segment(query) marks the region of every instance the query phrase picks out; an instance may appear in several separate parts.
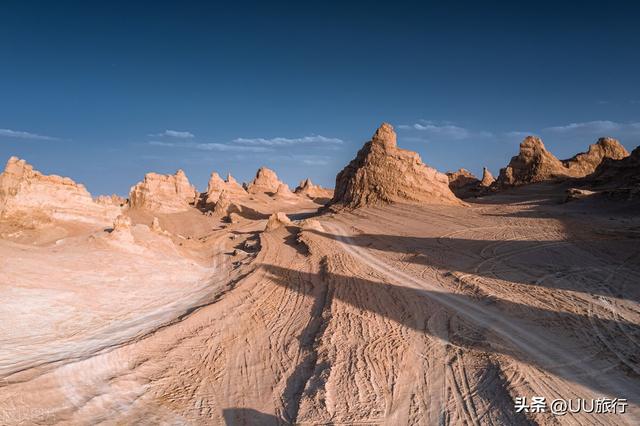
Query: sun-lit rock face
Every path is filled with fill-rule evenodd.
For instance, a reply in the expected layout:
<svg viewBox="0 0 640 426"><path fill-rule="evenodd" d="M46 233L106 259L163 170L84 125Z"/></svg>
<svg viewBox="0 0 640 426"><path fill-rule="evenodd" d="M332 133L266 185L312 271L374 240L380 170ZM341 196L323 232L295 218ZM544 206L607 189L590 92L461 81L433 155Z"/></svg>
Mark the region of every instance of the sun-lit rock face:
<svg viewBox="0 0 640 426"><path fill-rule="evenodd" d="M208 183L206 197L206 205L213 205L217 203L223 191L230 195L246 195L247 193L243 187L229 174L226 180L223 180L216 172L212 172Z"/></svg>
<svg viewBox="0 0 640 426"><path fill-rule="evenodd" d="M294 198L297 196L290 189L288 185L284 183L281 183L278 187L277 191L276 191L275 196L276 198L280 198L289 199Z"/></svg>
<svg viewBox="0 0 640 426"><path fill-rule="evenodd" d="M568 170L568 174L574 177L581 177L586 176L594 172L598 166L606 158L617 160L627 157L629 154L623 145L616 139L608 137L599 138L595 144L590 145L587 152L577 154L570 159L561 161Z"/></svg>
<svg viewBox="0 0 640 426"><path fill-rule="evenodd" d="M483 167L483 175L479 185L482 187L487 188L491 186L495 181L494 177L489 170L485 167Z"/></svg>
<svg viewBox="0 0 640 426"><path fill-rule="evenodd" d="M496 182L500 186L514 186L545 181L567 176L567 171L560 160L557 159L554 155L547 151L541 139L534 136L528 136L521 142L519 154L511 159L507 167L501 169L500 174Z"/></svg>
<svg viewBox="0 0 640 426"><path fill-rule="evenodd" d="M300 183L296 188L294 192L299 195L303 195L313 199L320 198L325 198L329 199L333 197L333 191L329 189L323 187L319 185L316 185L308 178L300 182Z"/></svg>
<svg viewBox="0 0 640 426"><path fill-rule="evenodd" d="M277 192L278 188L283 182L280 181L277 175L274 171L270 169L265 167L261 167L258 171L253 181L248 184L246 188L247 192L254 194L259 193L265 193L274 194Z"/></svg>
<svg viewBox="0 0 640 426"><path fill-rule="evenodd" d="M69 220L93 223L109 223L119 214L120 210L118 206L101 204L94 201L91 195L82 184L78 184L69 178L55 175L45 175L36 170L24 160L12 156L7 163L4 171L0 175L0 218L21 220Z"/></svg>
<svg viewBox="0 0 640 426"><path fill-rule="evenodd" d="M365 143L356 156L337 176L335 191L331 203L348 207L358 207L383 203L402 202L437 204L463 204L451 191L447 176L424 164L417 153L397 148L396 135L391 125L384 123L377 130L371 140Z"/></svg>
<svg viewBox="0 0 640 426"><path fill-rule="evenodd" d="M150 173L146 174L144 180L131 188L129 199L129 203L132 208L139 208L161 213L173 213L188 210L196 201L198 194L194 186L191 185L185 174L182 170L178 170L174 175L165 175L154 173Z"/></svg>
<svg viewBox="0 0 640 426"><path fill-rule="evenodd" d="M587 152L578 154L567 160L560 161L546 149L541 139L533 136L527 136L520 145L520 151L518 155L513 157L508 166L502 169L495 185L501 187L515 186L552 180L571 178L581 178L590 174L606 159L621 159L629 155L625 148L616 140L612 138L600 138L596 144L590 145Z"/></svg>

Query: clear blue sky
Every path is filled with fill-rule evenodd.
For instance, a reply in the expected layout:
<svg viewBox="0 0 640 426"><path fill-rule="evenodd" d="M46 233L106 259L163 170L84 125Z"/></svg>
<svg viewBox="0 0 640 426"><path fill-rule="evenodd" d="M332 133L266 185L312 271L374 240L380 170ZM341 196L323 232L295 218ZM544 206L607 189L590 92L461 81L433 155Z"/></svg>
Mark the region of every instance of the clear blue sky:
<svg viewBox="0 0 640 426"><path fill-rule="evenodd" d="M618 137L629 150L640 144L640 8L628 2L568 2L527 4L484 2L431 5L426 2L405 3L341 2L228 2L216 6L208 2L91 2L7 0L0 8L0 161L17 154L44 172L65 175L85 184L92 193L125 193L149 171L171 173L181 167L201 191L212 169L247 181L262 164L273 168L291 185L306 177L333 187L335 175L383 120L396 125L401 147L418 151L425 162L443 171L465 166L478 174L485 164L495 173L510 160L525 133L538 134L558 157L569 157L604 135Z"/></svg>

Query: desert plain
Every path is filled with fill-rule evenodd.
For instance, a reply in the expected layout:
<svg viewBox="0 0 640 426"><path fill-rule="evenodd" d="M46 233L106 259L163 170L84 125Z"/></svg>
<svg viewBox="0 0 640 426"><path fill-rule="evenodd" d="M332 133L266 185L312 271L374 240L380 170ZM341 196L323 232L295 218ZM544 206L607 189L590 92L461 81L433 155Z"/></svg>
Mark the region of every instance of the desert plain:
<svg viewBox="0 0 640 426"><path fill-rule="evenodd" d="M228 424L233 425L322 424L413 425L640 424L640 149L630 153L617 141L604 137L570 160L557 160L536 137L527 137L509 164L494 178L488 170L479 180L464 170L445 174L425 165L417 154L399 148L393 128L384 123L336 178L335 189L322 188L306 180L292 190L271 169L261 168L253 181L243 185L213 172L206 192L198 193L181 170L174 175L149 174L132 188L127 199L115 196L93 198L84 187L68 178L43 175L22 159L11 158L0 178L0 425ZM577 412L558 416L548 411L516 410L517 398L571 399L617 398L626 401L626 413Z"/></svg>

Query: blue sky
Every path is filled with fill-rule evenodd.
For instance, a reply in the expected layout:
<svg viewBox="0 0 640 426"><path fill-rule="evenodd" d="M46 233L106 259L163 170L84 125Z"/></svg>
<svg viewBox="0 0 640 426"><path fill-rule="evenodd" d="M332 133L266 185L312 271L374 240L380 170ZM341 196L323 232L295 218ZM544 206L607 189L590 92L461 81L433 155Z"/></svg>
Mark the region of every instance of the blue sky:
<svg viewBox="0 0 640 426"><path fill-rule="evenodd" d="M0 161L12 155L22 156L43 172L62 174L85 184L92 193L124 193L148 171L171 173L181 167L200 190L204 190L210 171L230 172L240 180L249 180L261 164L273 168L291 186L306 177L332 187L336 175L383 120L396 125L400 146L420 152L424 162L443 171L464 167L478 173L485 164L495 173L516 153L519 141L528 133L540 135L549 149L560 158L569 157L604 135L618 137L629 150L640 145L640 50L639 7L626 2L521 5L517 2L443 5L420 2L290 2L214 4L207 2L43 2L5 0L0 9Z"/></svg>

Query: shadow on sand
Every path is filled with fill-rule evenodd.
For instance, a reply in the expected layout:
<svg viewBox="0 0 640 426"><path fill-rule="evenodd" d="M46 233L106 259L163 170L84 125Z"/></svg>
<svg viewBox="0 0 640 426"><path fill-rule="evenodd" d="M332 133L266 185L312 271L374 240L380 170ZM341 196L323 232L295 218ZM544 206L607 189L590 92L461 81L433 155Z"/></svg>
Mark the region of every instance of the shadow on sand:
<svg viewBox="0 0 640 426"><path fill-rule="evenodd" d="M337 299L363 312L370 312L387 318L401 325L436 337L448 343L462 348L507 355L575 383L580 383L595 391L618 397L628 398L629 402L640 403L639 376L631 370L640 361L635 351L608 354L605 361L585 358L586 350L591 349L591 342L599 335L631 336L640 340L640 326L626 321L548 310L500 299L477 298L465 295L405 287L349 276L325 272L319 274L303 273L273 265L262 265L276 284L307 295L313 293L318 300L313 304L328 309ZM446 328L429 328L428 321L432 314L444 310L448 312ZM620 367L599 375L612 362ZM313 283L318 288L310 290L300 283ZM295 282L291 281L290 276L301 277ZM308 340L309 336L303 335L300 340ZM319 314L312 311L312 318ZM296 419L294 409L291 418Z"/></svg>

